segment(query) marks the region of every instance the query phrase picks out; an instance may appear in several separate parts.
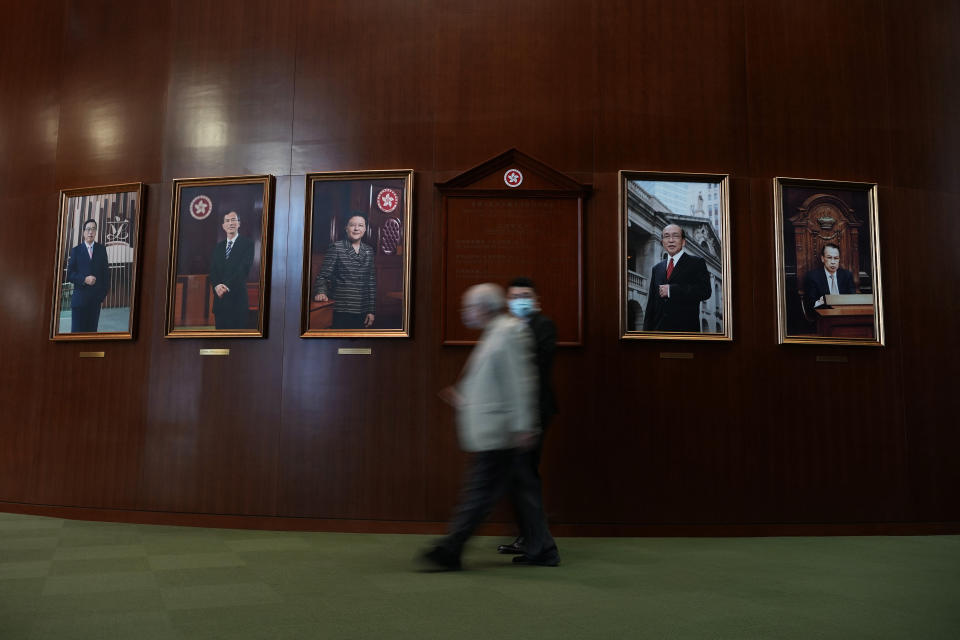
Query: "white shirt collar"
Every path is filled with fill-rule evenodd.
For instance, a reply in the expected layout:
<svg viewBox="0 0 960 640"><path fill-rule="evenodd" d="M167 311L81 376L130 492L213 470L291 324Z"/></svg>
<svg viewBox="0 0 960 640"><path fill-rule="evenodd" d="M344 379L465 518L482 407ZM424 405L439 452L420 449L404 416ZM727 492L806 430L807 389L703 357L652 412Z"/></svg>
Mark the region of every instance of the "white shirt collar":
<svg viewBox="0 0 960 640"><path fill-rule="evenodd" d="M682 256L685 252L682 247L677 253L672 256L668 255L667 259L668 263L671 258L673 259L675 267Z"/></svg>

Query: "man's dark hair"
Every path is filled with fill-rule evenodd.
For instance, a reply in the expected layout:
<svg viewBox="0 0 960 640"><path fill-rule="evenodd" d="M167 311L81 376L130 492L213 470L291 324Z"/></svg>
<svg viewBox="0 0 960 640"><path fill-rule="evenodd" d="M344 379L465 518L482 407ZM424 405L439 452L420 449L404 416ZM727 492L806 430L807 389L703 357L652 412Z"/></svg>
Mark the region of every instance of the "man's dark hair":
<svg viewBox="0 0 960 640"><path fill-rule="evenodd" d="M532 279L525 277L517 277L509 282L508 287L527 287L536 291L536 288Z"/></svg>
<svg viewBox="0 0 960 640"><path fill-rule="evenodd" d="M92 221L97 229L99 225L98 225L96 220L92 218L89 218L83 223L82 228L83 229Z"/></svg>
<svg viewBox="0 0 960 640"><path fill-rule="evenodd" d="M824 257L825 257L825 249L829 247L836 249L838 253L840 253L840 249L838 245L834 243L830 242L832 243L825 243L821 249L820 255Z"/></svg>

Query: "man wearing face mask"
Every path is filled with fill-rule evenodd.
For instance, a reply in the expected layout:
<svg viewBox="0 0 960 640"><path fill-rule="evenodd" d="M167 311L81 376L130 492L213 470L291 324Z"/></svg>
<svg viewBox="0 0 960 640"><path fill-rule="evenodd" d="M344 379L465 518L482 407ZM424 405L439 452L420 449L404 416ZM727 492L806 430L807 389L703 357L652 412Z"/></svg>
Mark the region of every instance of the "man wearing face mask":
<svg viewBox="0 0 960 640"><path fill-rule="evenodd" d="M525 277L517 277L509 283L507 291L507 302L511 314L527 323L534 336L534 356L538 378L538 412L541 430L535 446L518 457L517 463L529 466L530 473L523 476L536 485L526 489L541 495L539 468L546 429L550 420L557 412L557 405L552 383L552 370L556 339L556 328L554 322L541 312L539 299L533 281ZM524 539L522 533L511 543L497 546L498 553L509 554L521 554L525 552ZM511 496L520 532L524 530L522 519L523 510L518 503L519 496L525 495L523 491L511 491Z"/></svg>

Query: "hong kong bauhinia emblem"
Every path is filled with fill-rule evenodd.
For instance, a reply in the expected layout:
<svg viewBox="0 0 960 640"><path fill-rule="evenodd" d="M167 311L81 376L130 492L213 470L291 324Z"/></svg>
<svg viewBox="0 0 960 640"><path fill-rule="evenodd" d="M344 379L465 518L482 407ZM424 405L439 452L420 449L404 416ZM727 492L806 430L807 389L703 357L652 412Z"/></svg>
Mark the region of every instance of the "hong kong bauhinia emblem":
<svg viewBox="0 0 960 640"><path fill-rule="evenodd" d="M189 210L192 217L198 220L205 220L212 212L212 200L207 196L202 194L194 197L189 206Z"/></svg>
<svg viewBox="0 0 960 640"><path fill-rule="evenodd" d="M388 188L383 188L377 195L376 201L380 210L385 213L392 213L398 206L400 198L398 194L395 190Z"/></svg>
<svg viewBox="0 0 960 640"><path fill-rule="evenodd" d="M504 181L507 186L513 188L520 186L523 180L523 176L519 169L512 168L506 171L504 175Z"/></svg>

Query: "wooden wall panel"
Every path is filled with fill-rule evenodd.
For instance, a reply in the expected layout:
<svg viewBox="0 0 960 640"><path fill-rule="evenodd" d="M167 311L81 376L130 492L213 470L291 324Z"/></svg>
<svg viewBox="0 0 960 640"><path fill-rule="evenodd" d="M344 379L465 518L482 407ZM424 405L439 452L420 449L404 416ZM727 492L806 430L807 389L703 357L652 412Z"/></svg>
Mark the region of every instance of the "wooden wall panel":
<svg viewBox="0 0 960 640"><path fill-rule="evenodd" d="M171 43L168 52L170 72L166 80L167 87L164 152L164 179L168 181L176 178L263 174L286 175L290 173L296 32L296 3L292 0L269 2L250 0L227 2L220 0L171 0Z"/></svg>
<svg viewBox="0 0 960 640"><path fill-rule="evenodd" d="M597 3L601 14L596 34L597 102L596 170L616 172L620 169L733 173L746 169L749 147L746 128L748 119L745 60L750 43L745 40L743 3L737 0L703 2L684 0L667 5L655 0L620 0L613 4Z"/></svg>
<svg viewBox="0 0 960 640"><path fill-rule="evenodd" d="M960 50L955 45L955 33L960 24L960 5L949 0L933 0L920 7L907 0L893 0L884 3L883 22L886 75L884 88L891 106L890 129L887 137L897 166L891 181L897 186L954 193L960 192L960 172L956 171L955 154L960 142L960 121L956 116L960 100L960 87L953 78L960 62Z"/></svg>
<svg viewBox="0 0 960 640"><path fill-rule="evenodd" d="M393 0L378 0L356 3L349 0L337 0L332 2L301 2L297 12L296 108L293 123L293 173L298 175L314 171L375 169L402 169L429 165L433 157L436 30L433 23L435 18L431 3L399 3Z"/></svg>
<svg viewBox="0 0 960 640"><path fill-rule="evenodd" d="M470 350L440 345L441 219L435 185L513 146L595 188L585 207L584 346L559 350L554 373L562 410L550 427L543 464L547 510L552 522L683 533L702 526L960 522L960 476L950 454L956 450L957 309L958 177L952 158L960 140L960 95L950 73L958 66L960 10L947 0L789 3L785 0L490 2L469 5L451 0L347 2L109 2L79 0L8 7L0 79L0 210L11 233L0 234L2 320L0 502L85 508L101 517L156 519L164 512L220 515L225 523L296 527L306 522L406 529L448 518L466 460L457 446L453 415L435 394L456 379ZM618 169L730 173L734 342L620 342L617 332ZM309 171L414 168L413 337L395 340L299 338L305 173ZM776 175L878 181L887 345L881 349L777 344L772 179ZM172 179L256 173L277 175L267 335L263 340L170 340L162 338ZM47 341L58 188L128 181L148 182L136 341L95 345L107 358L79 360L84 344ZM339 356L339 347L371 347L370 356ZM227 358L199 356L203 347L231 348ZM661 359L661 352L690 352L691 360ZM846 362L817 362L819 355L846 357Z"/></svg>
<svg viewBox="0 0 960 640"><path fill-rule="evenodd" d="M958 194L898 188L890 199L890 207L903 212L900 267L895 275L897 288L902 294L903 303L900 308L902 339L902 369L904 402L903 431L908 470L909 508L907 519L927 521L954 519L960 484L960 472L951 455L960 445L960 435L954 425L960 408L960 397L953 388L960 375L960 341L954 320L960 312L960 302L955 294L960 277L955 251L945 249L960 241L960 232L956 219L960 198ZM945 250L922 251L922 258L916 251L931 238L937 238L936 246Z"/></svg>
<svg viewBox="0 0 960 640"><path fill-rule="evenodd" d="M569 0L560 6L548 0L538 0L519 3L499 0L468 5L452 0L435 2L437 42L436 105L437 167L454 172L445 179L481 163L513 147L538 159L549 158L549 165L579 180L579 172L589 172L594 150L595 92L594 3L584 0Z"/></svg>
<svg viewBox="0 0 960 640"><path fill-rule="evenodd" d="M818 0L801 5L784 1L748 3L745 10L749 99L751 171L791 177L833 178L868 181L889 181L887 136L881 134L889 129L889 101L885 69L876 62L884 57L883 17L876 4L867 0L840 3Z"/></svg>
<svg viewBox="0 0 960 640"><path fill-rule="evenodd" d="M5 4L6 19L0 23L0 60L4 61L0 81L0 213L5 232L0 235L0 269L9 283L0 292L0 363L0 405L3 414L0 424L0 486L5 500L34 501L38 477L36 464L42 454L39 428L50 392L35 382L49 365L45 360L50 303L48 298L53 274L53 255L56 233L57 197L54 181L58 135L60 60L64 39L65 2L51 2L36 6Z"/></svg>
<svg viewBox="0 0 960 640"><path fill-rule="evenodd" d="M161 177L164 111L166 83L156 81L166 77L169 63L169 7L163 3L117 3L103 0L70 3L65 39L60 96L59 151L57 158L57 183L62 188L82 187L131 182L158 182Z"/></svg>

